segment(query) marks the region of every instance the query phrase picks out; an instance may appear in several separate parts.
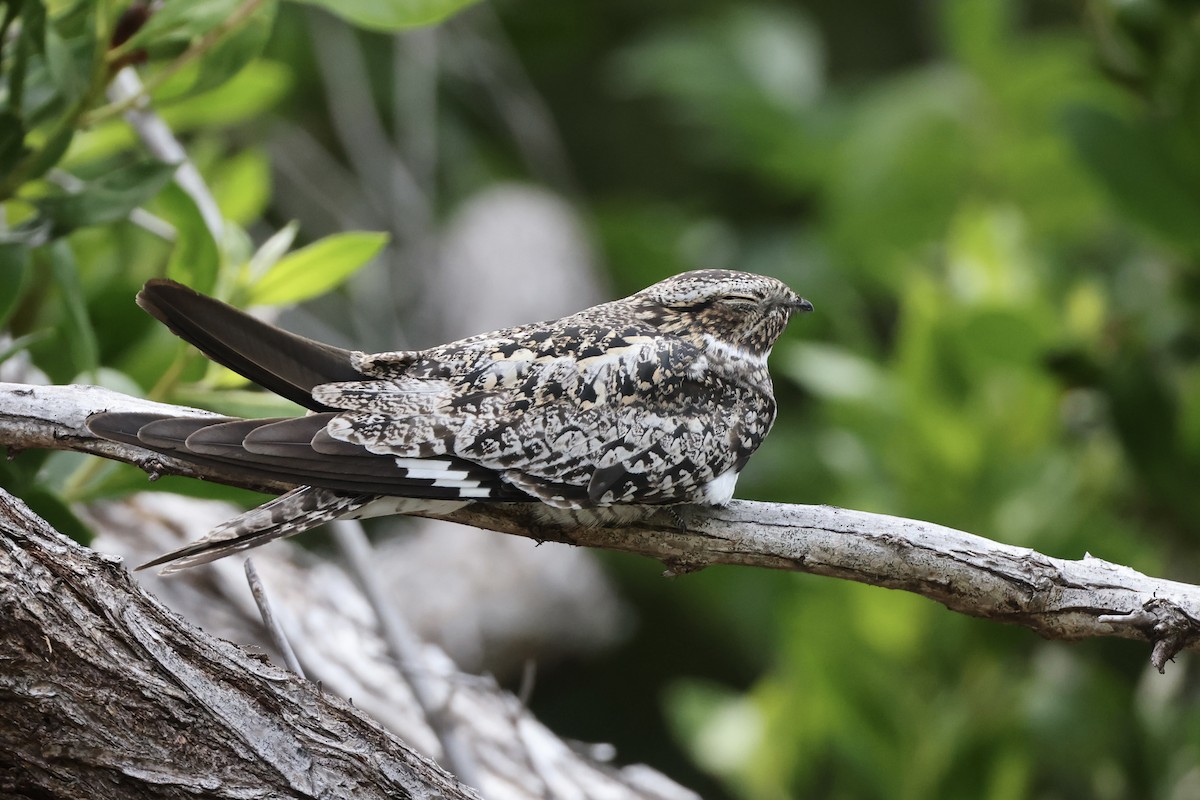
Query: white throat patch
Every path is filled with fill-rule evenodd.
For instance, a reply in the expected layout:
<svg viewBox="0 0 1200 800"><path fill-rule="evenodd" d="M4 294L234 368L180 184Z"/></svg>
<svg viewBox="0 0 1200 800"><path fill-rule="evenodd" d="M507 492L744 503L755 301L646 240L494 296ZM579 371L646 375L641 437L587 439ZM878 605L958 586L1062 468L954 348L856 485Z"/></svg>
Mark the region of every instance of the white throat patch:
<svg viewBox="0 0 1200 800"><path fill-rule="evenodd" d="M735 470L731 469L705 484L704 489L704 498L706 503L718 506L723 506L729 503L733 496L739 473Z"/></svg>
<svg viewBox="0 0 1200 800"><path fill-rule="evenodd" d="M719 340L708 334L704 334L703 339L706 351L733 360L747 362L755 366L766 366L766 356L755 353L742 347Z"/></svg>

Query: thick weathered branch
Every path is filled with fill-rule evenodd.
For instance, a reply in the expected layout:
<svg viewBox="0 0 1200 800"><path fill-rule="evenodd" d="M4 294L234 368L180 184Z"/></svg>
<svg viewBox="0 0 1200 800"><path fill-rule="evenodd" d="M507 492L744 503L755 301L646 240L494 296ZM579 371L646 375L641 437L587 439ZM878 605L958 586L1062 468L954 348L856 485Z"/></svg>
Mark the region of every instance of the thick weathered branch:
<svg viewBox="0 0 1200 800"><path fill-rule="evenodd" d="M1175 653L1195 646L1200 637L1200 587L1149 577L1123 566L1089 557L1079 560L1060 559L930 523L829 507L735 502L720 510L697 510L689 515L685 531L670 514L660 513L641 523L612 527L584 527L533 504L470 506L443 518L483 528L537 539L640 553L663 561L676 574L718 563L793 570L848 579L921 594L961 613L1025 626L1048 638L1067 639L1114 635L1153 643L1152 663L1160 670ZM138 410L147 403L92 387L34 387L0 384L0 443L18 447L53 447L86 451L134 463L153 473L171 473L228 481L222 476L135 448L95 440L82 425L88 415L103 409ZM251 488L272 488L265 482Z"/></svg>
<svg viewBox="0 0 1200 800"><path fill-rule="evenodd" d="M184 797L244 798L249 797L478 798L476 794L347 703L284 670L192 627L134 584L118 559L98 555L58 534L7 493L0 491L0 616L5 634L0 638L0 695L4 711L0 734L0 795L7 797L169 798Z"/></svg>
<svg viewBox="0 0 1200 800"><path fill-rule="evenodd" d="M284 541L256 556L257 566L274 597L273 609L308 677L309 696L282 672L264 669L263 659L209 636L213 632L240 642L263 641L256 609L234 558L166 579L141 572L142 584L205 633L180 621L126 578L114 557L97 554L54 533L0 491L0 628L5 634L0 649L0 797L174 797L203 790L204 796L311 797L341 776L389 756L369 753L376 744L369 736L361 749L315 701L308 716L295 714L293 696L342 697L427 757L443 759L446 753L404 679L400 665L386 653L368 603L338 565ZM477 768L475 785L484 797L520 800L587 795L622 800L698 800L696 795L642 764L619 767L560 739L534 719L525 704L486 677L462 674L436 646L422 645L407 653L404 671L420 673L441 715L455 722ZM230 504L158 493L141 493L123 501L102 501L83 511L105 546L125 555L199 535L235 511ZM341 743L312 764L311 792L297 787L288 772L271 767L280 741L300 747L313 738ZM254 792L238 795L244 784L226 781L230 760L211 760L213 752L244 752L244 758L267 762L246 773L246 781L263 779ZM325 792L326 797L406 796L396 790L391 772L367 773L373 789L347 784L345 792ZM84 730L60 721L101 719ZM419 770L413 778L436 790L443 775L428 783ZM54 591L46 591L45 575L57 576ZM110 793L90 789L96 782L114 786ZM246 714L246 709L262 709L267 721ZM230 660L204 657L212 652L233 654ZM150 616L160 624L147 633L144 620ZM206 737L203 746L187 747L197 735ZM249 667L251 676L235 679L233 673Z"/></svg>

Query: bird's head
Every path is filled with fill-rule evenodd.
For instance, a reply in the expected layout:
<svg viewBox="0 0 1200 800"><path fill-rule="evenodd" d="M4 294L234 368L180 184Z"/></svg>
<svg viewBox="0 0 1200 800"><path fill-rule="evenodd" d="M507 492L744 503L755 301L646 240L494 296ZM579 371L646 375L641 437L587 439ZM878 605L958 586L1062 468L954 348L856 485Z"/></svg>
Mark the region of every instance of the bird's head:
<svg viewBox="0 0 1200 800"><path fill-rule="evenodd" d="M813 311L813 305L776 278L749 273L725 270L701 270L683 273L655 284L629 297L637 304L639 315L659 328L704 345L707 337L761 357L768 354L794 313Z"/></svg>

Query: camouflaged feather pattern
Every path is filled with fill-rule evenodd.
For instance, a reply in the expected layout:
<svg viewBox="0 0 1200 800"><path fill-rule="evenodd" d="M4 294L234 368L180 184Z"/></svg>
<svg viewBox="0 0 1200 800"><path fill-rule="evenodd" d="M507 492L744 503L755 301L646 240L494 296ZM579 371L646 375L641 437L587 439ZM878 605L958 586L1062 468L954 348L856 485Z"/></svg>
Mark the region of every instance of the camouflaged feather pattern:
<svg viewBox="0 0 1200 800"><path fill-rule="evenodd" d="M675 276L634 295L555 321L517 327L419 351L373 354L353 353L278 329L165 278L149 281L137 298L144 310L213 359L311 410L306 417L260 420L107 411L88 418L88 427L96 435L227 472L232 478L260 477L300 487L215 529L207 538L143 565L171 564L165 572L199 564L340 518L414 512L437 503L454 505L477 500L542 500L547 506L570 509L580 523L632 519L647 505L694 503L722 505L732 497L738 473L769 432L777 412L765 360L792 314L813 308L775 278L713 269Z"/></svg>
<svg viewBox="0 0 1200 800"><path fill-rule="evenodd" d="M365 447L369 452L409 458L453 455L501 473L505 480L553 507L578 508L624 504L663 504L705 502L707 485L732 470L735 475L771 429L776 410L765 356L793 312L806 304L778 280L744 273L705 271L677 277L635 295L552 322L528 325L424 350L370 355L355 352L353 365L370 380L324 384L313 389L316 401L341 411L326 428L331 438Z"/></svg>

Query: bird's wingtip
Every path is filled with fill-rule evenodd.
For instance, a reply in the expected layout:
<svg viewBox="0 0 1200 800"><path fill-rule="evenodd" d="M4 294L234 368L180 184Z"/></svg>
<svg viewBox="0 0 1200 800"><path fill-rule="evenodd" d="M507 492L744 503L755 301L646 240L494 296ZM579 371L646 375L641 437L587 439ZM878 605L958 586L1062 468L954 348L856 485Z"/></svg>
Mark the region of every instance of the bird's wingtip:
<svg viewBox="0 0 1200 800"><path fill-rule="evenodd" d="M148 310L155 302L156 298L160 297L167 293L181 291L191 294L196 294L195 291L183 284L168 278L151 278L145 282L136 296L136 302L141 307Z"/></svg>

